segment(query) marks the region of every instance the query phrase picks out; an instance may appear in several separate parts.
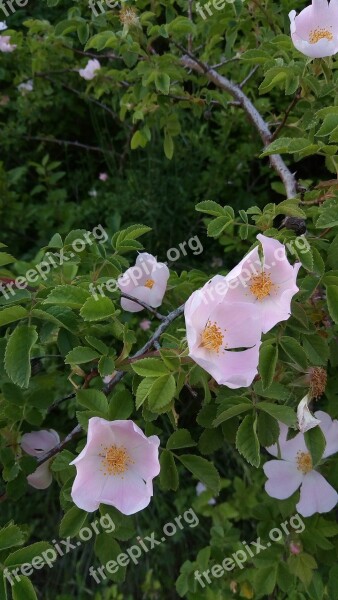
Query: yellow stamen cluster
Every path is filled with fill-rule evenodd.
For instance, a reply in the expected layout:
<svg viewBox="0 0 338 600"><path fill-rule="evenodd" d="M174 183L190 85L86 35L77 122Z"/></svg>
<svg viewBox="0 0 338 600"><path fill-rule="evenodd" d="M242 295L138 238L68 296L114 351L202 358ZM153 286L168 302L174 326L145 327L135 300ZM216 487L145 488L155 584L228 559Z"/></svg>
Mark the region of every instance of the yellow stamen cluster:
<svg viewBox="0 0 338 600"><path fill-rule="evenodd" d="M310 382L309 391L309 395L311 399L317 399L321 397L325 391L326 386L327 382L327 373L325 369L321 367L311 367L309 371Z"/></svg>
<svg viewBox="0 0 338 600"><path fill-rule="evenodd" d="M331 41L333 40L333 34L328 29L320 28L316 28L316 29L311 31L309 35L309 42L310 44L314 44L318 42L319 40L324 39Z"/></svg>
<svg viewBox="0 0 338 600"><path fill-rule="evenodd" d="M102 462L104 475L121 475L127 471L130 465L134 463L134 462L130 457L125 447L121 446L112 445L109 447L104 447L102 444L103 451L104 453L99 455L103 458Z"/></svg>
<svg viewBox="0 0 338 600"><path fill-rule="evenodd" d="M207 349L218 353L223 343L224 336L220 328L215 321L212 323L209 319L202 333L201 338L201 345Z"/></svg>
<svg viewBox="0 0 338 600"><path fill-rule="evenodd" d="M305 474L309 472L313 469L312 459L310 453L306 452L298 452L297 455L297 468Z"/></svg>
<svg viewBox="0 0 338 600"><path fill-rule="evenodd" d="M137 13L133 8L130 8L126 7L128 8L123 8L119 13L119 18L122 24L125 25L130 26L134 26L138 24L139 23L139 19Z"/></svg>
<svg viewBox="0 0 338 600"><path fill-rule="evenodd" d="M262 301L274 291L277 286L271 281L271 274L263 271L258 275L253 275L250 280L249 284L249 288L251 292L256 298L257 300Z"/></svg>
<svg viewBox="0 0 338 600"><path fill-rule="evenodd" d="M156 282L152 279L147 279L144 285L146 287L150 289L152 289L155 283Z"/></svg>

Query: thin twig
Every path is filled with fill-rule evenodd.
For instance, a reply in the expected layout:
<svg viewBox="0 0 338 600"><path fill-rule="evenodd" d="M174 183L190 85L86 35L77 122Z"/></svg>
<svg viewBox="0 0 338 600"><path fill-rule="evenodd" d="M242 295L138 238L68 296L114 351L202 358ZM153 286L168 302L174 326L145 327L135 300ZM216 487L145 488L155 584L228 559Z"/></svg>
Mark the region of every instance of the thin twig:
<svg viewBox="0 0 338 600"><path fill-rule="evenodd" d="M218 87L222 89L234 97L245 111L258 132L263 142L265 147L271 143L272 135L269 128L261 115L240 87L215 71L195 57L188 53L181 58L181 64L186 67L204 75ZM281 179L285 187L286 193L288 198L292 198L296 196L297 192L297 183L294 175L289 169L280 155L274 154L269 157L270 163Z"/></svg>
<svg viewBox="0 0 338 600"><path fill-rule="evenodd" d="M271 141L274 141L278 136L280 132L283 128L285 125L289 115L292 110L301 98L301 89L298 89L292 101L286 111L284 115L283 119L277 128L274 132L271 138Z"/></svg>
<svg viewBox="0 0 338 600"><path fill-rule="evenodd" d="M64 449L67 444L73 440L76 436L80 434L82 430L82 426L78 424L64 439L64 440L55 446L50 450L37 458L37 464L40 465L44 463L48 460L53 457Z"/></svg>
<svg viewBox="0 0 338 600"><path fill-rule="evenodd" d="M23 136L28 140L32 140L61 145L72 146L91 151L96 152L103 153L112 152L110 151L106 151L98 147L92 146L75 141L62 140L58 139L53 139L48 137L28 136Z"/></svg>
<svg viewBox="0 0 338 600"><path fill-rule="evenodd" d="M167 315L144 346L141 348L130 358L135 359L145 354L151 347L155 347L161 335L170 325L174 320L183 314L184 308L184 303ZM40 456L37 460L39 466L63 450L67 444L71 442L75 437L81 433L82 429L81 425L77 425L65 438L64 440L45 453ZM116 385L124 376L127 373L123 371L117 371L115 375L109 384L103 390L106 395L108 395ZM67 398L74 397L75 393L68 396Z"/></svg>
<svg viewBox="0 0 338 600"><path fill-rule="evenodd" d="M121 293L121 297L125 298L132 301L141 306L147 310L151 313L158 319L162 321L163 321L168 317L166 317L160 313L154 308L150 306L146 303L141 300L137 299L134 297L125 293Z"/></svg>
<svg viewBox="0 0 338 600"><path fill-rule="evenodd" d="M240 88L242 89L251 78L256 72L258 68L258 65L256 65L249 73L239 85Z"/></svg>
<svg viewBox="0 0 338 600"><path fill-rule="evenodd" d="M155 342L157 342L163 333L175 319L182 315L184 310L184 304L168 314L155 331L150 339L145 343L143 347L136 352L131 358L134 359L144 355L149 349L155 345ZM124 377L125 373L124 371L118 371L113 378L108 384L105 389L106 394L111 392L111 391L122 378Z"/></svg>

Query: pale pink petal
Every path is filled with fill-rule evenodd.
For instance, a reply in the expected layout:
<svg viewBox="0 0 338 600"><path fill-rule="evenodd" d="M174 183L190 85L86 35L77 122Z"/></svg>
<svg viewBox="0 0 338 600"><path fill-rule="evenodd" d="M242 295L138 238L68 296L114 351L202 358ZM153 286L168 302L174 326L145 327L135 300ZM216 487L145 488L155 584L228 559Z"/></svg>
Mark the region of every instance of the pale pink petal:
<svg viewBox="0 0 338 600"><path fill-rule="evenodd" d="M338 494L334 489L324 478L321 474L313 470L306 474L304 477L300 492L300 500L296 506L298 513L305 517L308 517L316 513L325 513L331 511L336 505L338 501Z"/></svg>
<svg viewBox="0 0 338 600"><path fill-rule="evenodd" d="M60 441L59 435L53 430L42 430L38 431L25 434L22 436L20 444L23 450L28 454L34 456L38 456L50 450L57 445Z"/></svg>
<svg viewBox="0 0 338 600"><path fill-rule="evenodd" d="M112 505L125 515L130 515L142 510L149 505L153 494L153 487L151 481L144 482L142 478L132 471L127 471L122 478L119 476L115 478L111 477L107 478L101 495L101 501L103 504Z"/></svg>
<svg viewBox="0 0 338 600"><path fill-rule="evenodd" d="M194 354L189 354L198 365L199 365L213 377L219 385L225 385L233 390L242 387L249 387L258 372L259 352L260 342L250 349L236 352L224 351L215 359L210 352L202 348L198 349Z"/></svg>
<svg viewBox="0 0 338 600"><path fill-rule="evenodd" d="M78 462L73 461L71 464L76 464L77 472L71 491L71 496L76 506L88 512L93 512L98 509L101 502L101 497L102 491L108 477L104 475L100 458L95 456L87 456L85 460Z"/></svg>
<svg viewBox="0 0 338 600"><path fill-rule="evenodd" d="M297 453L308 453L308 450L306 446L303 434L299 432L296 436L289 440L280 438L280 442L281 458L286 461L294 462L296 465L297 459Z"/></svg>
<svg viewBox="0 0 338 600"><path fill-rule="evenodd" d="M42 490L48 488L52 482L52 475L49 466L50 461L46 461L46 462L42 464L31 474L27 476L27 480L30 485L35 488Z"/></svg>
<svg viewBox="0 0 338 600"><path fill-rule="evenodd" d="M284 444L286 440L288 431L288 428L284 423L278 422L279 427L280 431L278 442L279 442L279 445ZM273 456L278 457L278 447L277 443L266 448L266 450Z"/></svg>
<svg viewBox="0 0 338 600"><path fill-rule="evenodd" d="M111 422L99 417L91 417L88 422L88 426L87 443L81 452L69 465L76 465L84 459L88 459L90 457L94 457L98 459L98 456L101 451L102 446L108 446L114 443L115 438L111 426Z"/></svg>
<svg viewBox="0 0 338 600"><path fill-rule="evenodd" d="M264 464L263 468L265 475L269 478L265 485L265 489L269 496L281 500L290 497L298 488L302 482L304 477L303 473L297 469L297 465L281 460L273 460Z"/></svg>
<svg viewBox="0 0 338 600"><path fill-rule="evenodd" d="M323 432L325 436L326 442L326 447L323 456L325 458L334 454L338 451L338 420L332 420L328 414L323 411L317 411L314 413L316 418L320 420L320 427Z"/></svg>
<svg viewBox="0 0 338 600"><path fill-rule="evenodd" d="M300 402L297 408L297 413L298 427L302 434L320 424L320 420L314 417L310 411L308 404L309 402L309 397L306 395Z"/></svg>

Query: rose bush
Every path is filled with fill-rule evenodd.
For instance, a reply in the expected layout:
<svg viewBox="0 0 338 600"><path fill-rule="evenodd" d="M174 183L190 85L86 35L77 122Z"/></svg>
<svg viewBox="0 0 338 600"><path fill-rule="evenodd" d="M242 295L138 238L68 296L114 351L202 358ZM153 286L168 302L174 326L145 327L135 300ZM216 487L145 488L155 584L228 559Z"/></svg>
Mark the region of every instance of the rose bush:
<svg viewBox="0 0 338 600"><path fill-rule="evenodd" d="M4 148L10 151L1 172L4 241L0 248L0 400L3 527L0 531L1 572L0 597L20 599L135 598L141 588L145 598L255 598L335 600L338 579L337 472L338 229L337 176L336 36L328 16L318 18L318 7L333 15L337 4L317 0L295 17L291 3L230 2L203 21L193 2L135 2L105 10L94 4L47 1L45 8L29 8L9 16L0 36L2 93L0 103ZM123 179L125 161L154 152L165 168L176 155L192 162L191 148L200 148L190 191L198 201L194 212L178 196L174 224L161 195L162 189L154 184L163 233L175 226L186 239L197 230L205 250L191 262L183 243L180 259L165 265L172 238L150 230L152 203L144 211L118 199L119 213L111 214L111 199L120 176L123 190L130 184ZM145 558L139 571L126 564L99 586L82 572L92 548L97 566L114 560L147 531L156 531L192 506L199 518L199 526L188 532L180 530L175 552L168 545ZM61 584L42 571L10 581L9 569L20 568L42 552L50 551L56 536L77 540L91 513L112 516L115 531L95 533L94 544L74 550L76 577L68 573ZM269 532L299 512L305 522L257 555L249 555L246 566L216 576L203 588L194 574L206 572L251 540L267 539ZM66 148L92 153L96 184L82 203L71 200L74 189L90 179L79 158L65 183ZM86 137L87 105L92 106L93 124L101 110L111 121L103 127L112 145ZM15 239L20 243L21 216L32 243L16 255ZM145 180L140 176L133 188L137 204ZM13 148L19 139L24 164L18 164ZM188 182L189 168L182 166L182 181ZM92 235L98 225L106 236ZM200 166L208 156L204 174ZM55 522L62 512L59 531ZM112 168L111 155L119 158Z"/></svg>

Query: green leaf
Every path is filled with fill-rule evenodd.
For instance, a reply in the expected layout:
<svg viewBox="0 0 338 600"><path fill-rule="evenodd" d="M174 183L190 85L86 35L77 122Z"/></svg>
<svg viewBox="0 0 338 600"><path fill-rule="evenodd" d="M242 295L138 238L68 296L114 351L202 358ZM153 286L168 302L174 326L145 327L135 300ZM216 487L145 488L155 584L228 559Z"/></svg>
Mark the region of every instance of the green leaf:
<svg viewBox="0 0 338 600"><path fill-rule="evenodd" d="M162 360L155 358L145 358L131 363L131 367L135 373L142 377L158 377L164 374L168 374L168 370Z"/></svg>
<svg viewBox="0 0 338 600"><path fill-rule="evenodd" d="M27 388L28 387L31 374L31 351L38 338L38 335L34 326L20 326L15 329L9 338L6 349L5 356L5 369L12 382L23 388Z"/></svg>
<svg viewBox="0 0 338 600"><path fill-rule="evenodd" d="M236 447L239 452L252 466L259 467L260 463L260 447L256 431L257 425L257 417L254 419L252 415L247 415L243 420L237 431L236 440Z"/></svg>
<svg viewBox="0 0 338 600"><path fill-rule="evenodd" d="M220 236L223 232L230 224L232 221L231 217L227 216L222 216L215 219L214 219L208 224L207 231L207 236L216 238Z"/></svg>
<svg viewBox="0 0 338 600"><path fill-rule="evenodd" d="M281 215L292 216L306 219L306 213L299 207L299 201L296 197L295 199L288 199L281 202L277 205L275 205L275 215Z"/></svg>
<svg viewBox="0 0 338 600"><path fill-rule="evenodd" d="M69 285L59 285L51 292L43 303L48 304L65 305L70 308L81 308L86 301L91 295L90 292L82 288Z"/></svg>
<svg viewBox="0 0 338 600"><path fill-rule="evenodd" d="M70 466L70 463L75 459L75 455L69 451L68 450L64 450L56 456L53 460L51 464L51 470L55 472L63 471L64 470L69 468L75 469L75 466Z"/></svg>
<svg viewBox="0 0 338 600"><path fill-rule="evenodd" d="M259 442L263 447L268 447L276 443L278 439L280 433L280 429L278 423L275 418L274 418L265 412L261 412L258 414L257 425L257 431Z"/></svg>
<svg viewBox="0 0 338 600"><path fill-rule="evenodd" d="M326 289L327 298L327 302L330 315L336 324L337 322L338 324L338 286L333 285L329 285Z"/></svg>
<svg viewBox="0 0 338 600"><path fill-rule="evenodd" d="M100 296L96 300L94 296L90 296L85 302L80 311L80 314L85 321L97 321L106 319L111 316L115 314L115 307L111 299L105 296L104 297Z"/></svg>
<svg viewBox="0 0 338 600"><path fill-rule="evenodd" d="M263 389L267 389L272 384L275 372L278 356L278 351L277 347L271 344L267 343L262 345L260 350L259 363L259 372L261 376Z"/></svg>
<svg viewBox="0 0 338 600"><path fill-rule="evenodd" d="M209 489L215 494L219 494L220 484L220 480L219 475L215 467L212 463L201 457L193 455L185 454L187 455L180 455L178 458L182 463L193 475L197 480L202 482Z"/></svg>
<svg viewBox="0 0 338 600"><path fill-rule="evenodd" d="M223 207L215 202L210 200L200 202L195 206L195 210L201 212L217 217L225 216L225 212Z"/></svg>
<svg viewBox="0 0 338 600"><path fill-rule="evenodd" d="M163 449L160 455L160 483L161 487L164 491L168 490L172 490L176 491L178 487L179 483L178 473L174 458L171 451Z"/></svg>
<svg viewBox="0 0 338 600"><path fill-rule="evenodd" d="M310 583L313 576L313 571L317 568L317 564L314 558L310 555L304 552L303 552L298 555L291 555L287 560L287 564L291 573L300 579L306 588Z"/></svg>
<svg viewBox="0 0 338 600"><path fill-rule="evenodd" d="M108 412L108 402L106 397L103 392L93 389L84 389L82 390L78 390L76 396L78 401L80 405L94 412L97 412L106 416Z"/></svg>
<svg viewBox="0 0 338 600"><path fill-rule="evenodd" d="M24 318L28 315L28 311L21 305L5 308L0 311L0 327Z"/></svg>
<svg viewBox="0 0 338 600"><path fill-rule="evenodd" d="M298 365L304 370L308 369L307 368L308 362L306 354L304 350L299 343L293 338L287 336L283 336L280 340L280 344L284 351L291 359L293 361Z"/></svg>
<svg viewBox="0 0 338 600"><path fill-rule="evenodd" d="M162 93L163 94L168 95L170 90L170 78L168 74L163 72L157 72L155 76L155 84L156 90Z"/></svg>
<svg viewBox="0 0 338 600"><path fill-rule="evenodd" d="M249 399L242 397L237 397L237 403L229 408L219 413L213 423L213 427L216 427L225 421L245 412L253 409L253 404Z"/></svg>
<svg viewBox="0 0 338 600"><path fill-rule="evenodd" d="M12 523L8 523L5 527L1 528L0 533L0 551L14 546L18 546L23 544L25 540L24 534L18 526Z"/></svg>
<svg viewBox="0 0 338 600"><path fill-rule="evenodd" d="M11 263L15 262L16 260L13 256L5 252L1 252L0 255L0 267L4 266Z"/></svg>
<svg viewBox="0 0 338 600"><path fill-rule="evenodd" d="M256 404L256 408L265 412L271 416L285 424L289 427L294 427L296 424L296 415L293 409L287 406L282 405L278 405L266 402L260 402Z"/></svg>
<svg viewBox="0 0 338 600"><path fill-rule="evenodd" d="M151 388L154 382L154 378L144 378L140 383L137 389L136 394L136 409L139 409L145 401L149 395L150 391Z"/></svg>
<svg viewBox="0 0 338 600"><path fill-rule="evenodd" d="M166 445L167 449L171 450L176 449L187 447L196 446L196 442L192 438L190 432L186 429L179 429L172 434L169 438Z"/></svg>
<svg viewBox="0 0 338 600"><path fill-rule="evenodd" d="M322 431L319 426L317 426L305 432L304 437L306 445L310 453L312 458L312 462L314 467L318 464L322 457L325 450L326 444L326 440L324 435Z"/></svg>
<svg viewBox="0 0 338 600"><path fill-rule="evenodd" d="M174 152L174 144L172 136L166 133L164 137L164 144L163 144L165 156L170 160L172 159Z"/></svg>
<svg viewBox="0 0 338 600"><path fill-rule="evenodd" d="M113 392L109 400L109 409L108 416L110 421L128 419L132 413L134 409L134 402L133 397L129 390L125 389L121 389Z"/></svg>
<svg viewBox="0 0 338 600"><path fill-rule="evenodd" d="M83 526L86 520L87 516L87 512L80 509L76 506L74 506L68 510L63 517L60 523L59 533L62 538L75 537L79 532Z"/></svg>
<svg viewBox="0 0 338 600"><path fill-rule="evenodd" d="M20 575L20 581L14 580L14 585L12 586L12 590L13 600L37 600L37 596L34 589L33 585L27 577Z"/></svg>
<svg viewBox="0 0 338 600"><path fill-rule="evenodd" d="M103 356L99 359L98 369L101 376L102 377L104 377L112 374L114 370L115 366L115 361L111 357Z"/></svg>
<svg viewBox="0 0 338 600"><path fill-rule="evenodd" d="M290 138L286 137L275 140L265 148L264 152L260 156L260 158L273 154L294 153L300 152L305 150L311 153L315 153L318 147L318 144L312 144L311 141L305 138Z"/></svg>
<svg viewBox="0 0 338 600"><path fill-rule="evenodd" d="M44 542L37 542L23 548L17 550L9 555L6 559L4 563L6 567L13 568L21 565L25 563L31 563L32 559L38 555L41 555L43 551L49 550L53 548L50 543Z"/></svg>
<svg viewBox="0 0 338 600"><path fill-rule="evenodd" d="M303 335L303 346L306 353L311 363L318 366L322 365L326 365L329 357L329 346L326 339L324 339L318 334L314 335L308 336Z"/></svg>
<svg viewBox="0 0 338 600"><path fill-rule="evenodd" d="M176 389L175 377L171 374L166 374L155 380L149 391L149 408L152 412L156 412L160 411L170 403L174 396Z"/></svg>
<svg viewBox="0 0 338 600"><path fill-rule="evenodd" d="M65 358L65 364L80 364L90 362L96 359L100 356L96 351L89 347L85 346L77 346L68 353Z"/></svg>

